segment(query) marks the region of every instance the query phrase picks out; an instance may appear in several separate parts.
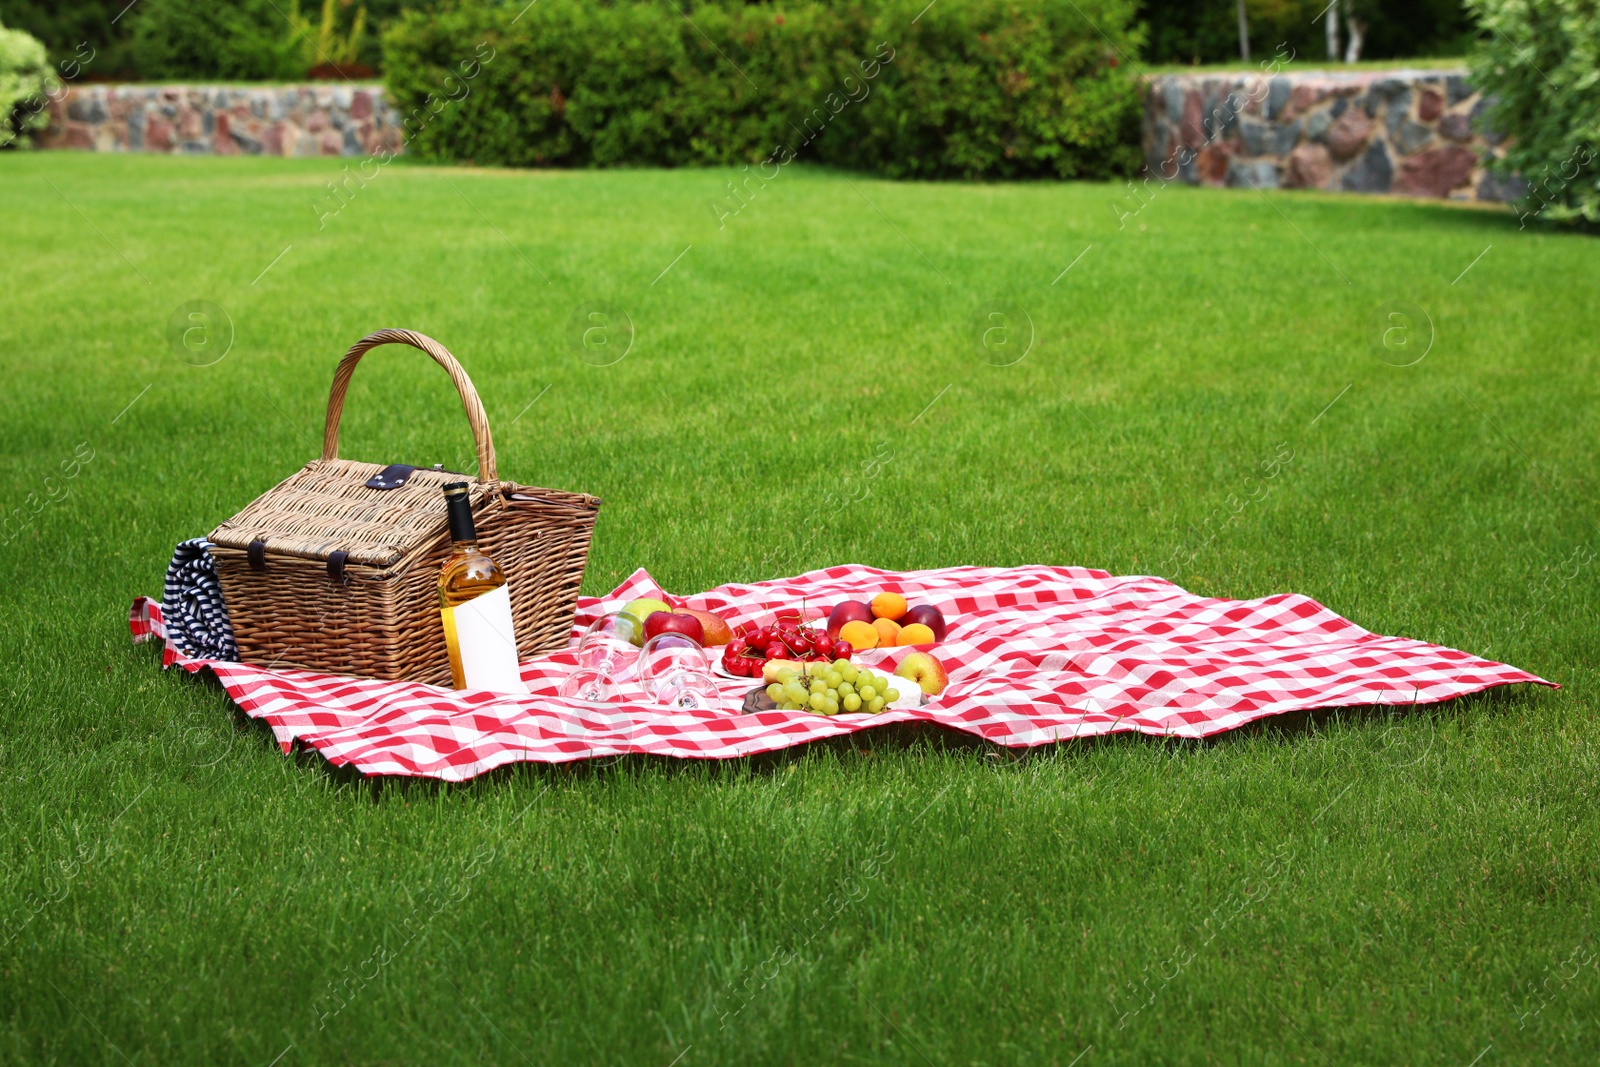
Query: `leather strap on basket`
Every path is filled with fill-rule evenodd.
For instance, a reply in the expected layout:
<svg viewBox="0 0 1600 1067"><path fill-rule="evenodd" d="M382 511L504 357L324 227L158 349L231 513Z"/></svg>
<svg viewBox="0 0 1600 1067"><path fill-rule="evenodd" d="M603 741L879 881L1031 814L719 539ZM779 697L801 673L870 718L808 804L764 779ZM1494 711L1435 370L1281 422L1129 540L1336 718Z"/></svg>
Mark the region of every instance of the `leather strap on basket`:
<svg viewBox="0 0 1600 1067"><path fill-rule="evenodd" d="M389 343L407 344L419 349L431 356L450 376L462 401L474 437L477 453L479 483L491 484L498 483L495 452L485 410L467 373L442 344L425 335L405 329L383 329L370 334L351 347L339 364L331 388L326 417L322 457L324 461L337 459L339 427L349 382L360 359L370 349Z"/></svg>

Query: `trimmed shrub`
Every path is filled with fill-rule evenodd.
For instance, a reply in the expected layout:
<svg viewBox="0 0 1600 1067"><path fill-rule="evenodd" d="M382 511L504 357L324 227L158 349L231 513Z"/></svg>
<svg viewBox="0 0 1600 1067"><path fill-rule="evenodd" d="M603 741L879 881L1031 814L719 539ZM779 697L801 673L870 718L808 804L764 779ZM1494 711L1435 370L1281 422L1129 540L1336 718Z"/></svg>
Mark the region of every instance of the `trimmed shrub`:
<svg viewBox="0 0 1600 1067"><path fill-rule="evenodd" d="M274 0L243 0L225 4L204 0L161 0L139 13L130 45L131 57L142 78L190 80L218 78L236 80L293 80L305 76L306 64L302 59L303 39L285 19Z"/></svg>
<svg viewBox="0 0 1600 1067"><path fill-rule="evenodd" d="M56 81L43 44L26 32L0 27L0 117L0 147L28 146L28 133L43 129L48 123L48 113L45 107L46 96L55 88Z"/></svg>
<svg viewBox="0 0 1600 1067"><path fill-rule="evenodd" d="M1138 167L1139 88L1125 59L1138 51L1130 0L976 0L928 6L925 0L870 0L778 6L737 2L544 0L520 11L482 0L469 0L432 16L406 14L385 34L385 67L392 97L407 121L408 149L422 158L524 166L720 165L800 158L905 177L1105 177L1131 173Z"/></svg>
<svg viewBox="0 0 1600 1067"><path fill-rule="evenodd" d="M1477 11L1484 35L1473 61L1473 80L1493 102L1484 117L1487 128L1510 137L1506 152L1495 168L1505 175L1518 171L1531 190L1518 206L1521 217L1600 223L1600 3L1595 0L1479 0Z"/></svg>

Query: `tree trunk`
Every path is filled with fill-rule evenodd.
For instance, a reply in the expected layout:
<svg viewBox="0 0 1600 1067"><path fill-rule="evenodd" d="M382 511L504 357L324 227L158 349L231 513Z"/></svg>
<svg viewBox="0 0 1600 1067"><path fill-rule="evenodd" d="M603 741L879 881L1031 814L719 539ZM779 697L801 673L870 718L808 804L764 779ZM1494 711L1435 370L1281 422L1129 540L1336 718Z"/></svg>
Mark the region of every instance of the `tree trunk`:
<svg viewBox="0 0 1600 1067"><path fill-rule="evenodd" d="M1337 10L1338 0L1332 0L1323 12L1328 60L1335 61L1339 60L1340 50L1339 15Z"/></svg>
<svg viewBox="0 0 1600 1067"><path fill-rule="evenodd" d="M1344 57L1346 63L1359 62L1364 42L1364 35L1367 28L1367 21L1353 14L1351 0L1343 0L1345 20L1348 33L1348 42Z"/></svg>
<svg viewBox="0 0 1600 1067"><path fill-rule="evenodd" d="M1244 62L1248 63L1250 59L1250 48L1245 0L1236 0L1237 15L1239 31L1239 40L1241 57Z"/></svg>

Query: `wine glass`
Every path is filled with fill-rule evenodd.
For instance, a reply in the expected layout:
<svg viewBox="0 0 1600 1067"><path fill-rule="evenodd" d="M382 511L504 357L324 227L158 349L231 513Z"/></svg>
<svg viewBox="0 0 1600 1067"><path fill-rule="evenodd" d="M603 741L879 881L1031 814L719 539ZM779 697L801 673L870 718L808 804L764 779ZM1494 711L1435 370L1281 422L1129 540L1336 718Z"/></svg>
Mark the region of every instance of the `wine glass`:
<svg viewBox="0 0 1600 1067"><path fill-rule="evenodd" d="M642 638L642 626L634 616L619 612L603 615L594 621L584 633L577 651L577 661L580 668L592 669L614 677L622 675L637 662L639 654L637 639Z"/></svg>
<svg viewBox="0 0 1600 1067"><path fill-rule="evenodd" d="M562 681L558 691L560 697L598 706L614 705L620 702L617 685L609 673L596 668L580 666L571 671Z"/></svg>
<svg viewBox="0 0 1600 1067"><path fill-rule="evenodd" d="M666 695L675 692L679 676L697 674L709 676L711 668L710 658L698 642L684 634L669 631L658 634L645 642L639 654L640 683L647 695L659 703L669 703Z"/></svg>
<svg viewBox="0 0 1600 1067"><path fill-rule="evenodd" d="M721 697L720 688L715 678L703 671L681 670L674 673L667 679L656 684L656 699L658 703L679 709L714 710L721 708Z"/></svg>

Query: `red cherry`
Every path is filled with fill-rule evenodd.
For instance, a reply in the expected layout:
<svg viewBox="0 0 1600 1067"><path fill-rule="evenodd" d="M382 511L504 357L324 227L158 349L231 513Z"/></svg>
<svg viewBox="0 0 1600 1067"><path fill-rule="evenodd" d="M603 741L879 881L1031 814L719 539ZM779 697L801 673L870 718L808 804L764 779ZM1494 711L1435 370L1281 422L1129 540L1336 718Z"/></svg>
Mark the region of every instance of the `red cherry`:
<svg viewBox="0 0 1600 1067"><path fill-rule="evenodd" d="M744 638L734 638L726 647L724 658L737 656L746 650L749 646L747 642Z"/></svg>
<svg viewBox="0 0 1600 1067"><path fill-rule="evenodd" d="M835 659L849 660L853 653L854 649L850 642L842 640L835 642L833 646L833 655Z"/></svg>
<svg viewBox="0 0 1600 1067"><path fill-rule="evenodd" d="M832 652L834 647L834 641L825 634L820 634L813 639L812 644L815 651L823 658L830 658Z"/></svg>
<svg viewBox="0 0 1600 1067"><path fill-rule="evenodd" d="M775 641L767 646L765 650L765 656L767 660L779 659L783 659L787 657L787 651L784 645L780 642Z"/></svg>

